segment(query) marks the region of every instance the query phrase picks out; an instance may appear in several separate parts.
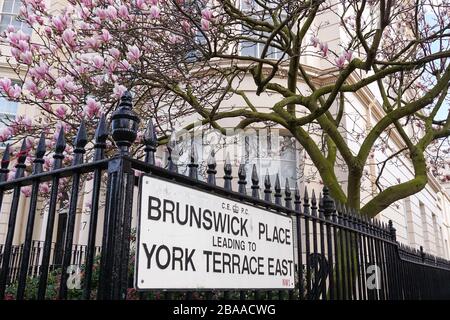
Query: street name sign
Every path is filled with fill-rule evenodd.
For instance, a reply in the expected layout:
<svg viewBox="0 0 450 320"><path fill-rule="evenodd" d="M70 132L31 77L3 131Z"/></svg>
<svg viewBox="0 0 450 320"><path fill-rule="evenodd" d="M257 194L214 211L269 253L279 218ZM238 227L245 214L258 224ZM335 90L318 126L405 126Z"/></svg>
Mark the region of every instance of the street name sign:
<svg viewBox="0 0 450 320"><path fill-rule="evenodd" d="M292 221L290 217L224 197L212 193L154 176L143 175L140 187L140 203L137 234L135 285L137 290L175 289L294 289L294 258Z"/></svg>

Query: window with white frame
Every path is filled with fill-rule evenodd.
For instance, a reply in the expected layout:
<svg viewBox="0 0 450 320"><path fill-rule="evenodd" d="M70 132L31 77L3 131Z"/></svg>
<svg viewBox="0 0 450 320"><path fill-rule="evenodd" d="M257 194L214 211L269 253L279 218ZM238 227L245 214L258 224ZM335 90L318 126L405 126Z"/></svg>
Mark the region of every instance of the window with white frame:
<svg viewBox="0 0 450 320"><path fill-rule="evenodd" d="M264 50L267 39L271 34L264 32L259 32L251 29L245 26L242 26L241 33L242 38L249 38L247 39L242 39L239 44L239 51L241 56L261 57ZM241 0L240 4L242 12L264 12L260 10L260 9L258 4L253 0ZM264 58L275 59L279 59L282 57L282 53L279 49L272 46L269 46L265 55ZM265 21L272 22L270 15L265 16L265 15L261 18ZM281 18L286 17L286 14L281 13Z"/></svg>
<svg viewBox="0 0 450 320"><path fill-rule="evenodd" d="M17 18L22 2L21 0L0 0L0 6L1 10L0 15L0 32L5 31L10 25L14 26L16 30L22 30L25 34L30 34L32 30L26 22L20 21Z"/></svg>

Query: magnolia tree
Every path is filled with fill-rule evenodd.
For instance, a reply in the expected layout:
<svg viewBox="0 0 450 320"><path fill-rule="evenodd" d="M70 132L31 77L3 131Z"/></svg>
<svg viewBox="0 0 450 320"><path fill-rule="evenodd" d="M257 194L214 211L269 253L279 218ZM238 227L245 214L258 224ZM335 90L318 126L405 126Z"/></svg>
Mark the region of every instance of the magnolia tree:
<svg viewBox="0 0 450 320"><path fill-rule="evenodd" d="M49 8L43 0L24 0L19 17L33 29L31 36L11 26L1 35L2 56L16 73L15 82L7 78L0 80L0 89L5 98L41 109L40 117L33 119L22 116L9 120L9 126L0 131L0 140L14 142L27 135L30 149L42 131L47 132L48 146L54 145L57 132L49 128L63 128L69 137L73 135L83 119L92 132L101 114L110 115L125 89L132 90L134 109L142 119L154 118L161 143L190 115L200 117L202 124L224 132L221 121L230 118L237 120L236 128L274 125L287 129L314 164L322 182L328 186L335 198L371 217L398 200L418 192L426 186L429 173L442 176L446 169L447 138L450 133L450 119L447 115L450 72L450 1L373 1L207 0L71 0L61 8ZM343 124L343 119L352 119L346 97L368 86L379 97L382 113L378 120L362 132ZM414 176L411 180L388 185L382 184L385 165L406 157L412 164ZM376 151L384 153L375 181L378 188L373 197L360 209L362 181L371 175L367 168ZM305 64L306 58L313 58L334 80L325 84L319 81L320 72ZM326 43L323 31L332 22L339 30L339 43ZM263 109L256 108L256 95L270 95L275 102ZM344 170L348 175L344 190L337 177L337 170ZM393 133L401 139L400 148L391 148ZM231 107L227 100L241 98L242 105ZM354 141L358 142L358 150L354 149Z"/></svg>

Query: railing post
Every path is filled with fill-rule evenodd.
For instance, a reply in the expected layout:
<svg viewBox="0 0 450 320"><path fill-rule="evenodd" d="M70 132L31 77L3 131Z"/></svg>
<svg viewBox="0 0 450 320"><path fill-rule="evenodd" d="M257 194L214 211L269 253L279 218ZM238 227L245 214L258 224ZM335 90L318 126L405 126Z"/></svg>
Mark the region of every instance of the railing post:
<svg viewBox="0 0 450 320"><path fill-rule="evenodd" d="M8 226L6 238L4 246L4 250L2 258L2 267L0 273L0 301L4 298L5 291L8 281L9 267L12 249L15 227L19 204L21 188L22 186L18 185L14 188L13 195L8 222ZM26 142L26 138L24 138L21 148L17 155L17 160L15 178L16 179L23 177L26 168L25 161L27 156L28 150Z"/></svg>
<svg viewBox="0 0 450 320"><path fill-rule="evenodd" d="M145 149L144 147L145 155L145 162L151 165L155 165L155 155L157 144L158 143L156 134L152 119L149 119L146 130L144 134L144 139Z"/></svg>
<svg viewBox="0 0 450 320"><path fill-rule="evenodd" d="M95 244L97 232L100 193L102 174L102 169L97 168L94 172L92 187L91 210L90 215L88 241L86 251L85 285L83 293L84 299L90 299L91 291L92 274L95 255ZM98 161L104 158L104 151L106 147L106 141L108 137L108 133L105 116L102 115L97 126L95 134L94 155L94 161Z"/></svg>
<svg viewBox="0 0 450 320"><path fill-rule="evenodd" d="M17 299L22 300L25 294L26 279L27 279L32 243L32 239L36 213L38 198L39 181L37 179L33 181L30 199L30 206L27 220L24 244L24 248L22 258L20 262L19 276L18 280ZM43 132L40 137L38 145L36 149L36 157L33 163L33 169L32 176L41 173L43 169L45 150L45 133Z"/></svg>
<svg viewBox="0 0 450 320"><path fill-rule="evenodd" d="M108 167L108 176L104 228L102 245L101 264L99 284L98 299L124 299L126 296L127 276L129 257L131 224L133 195L134 181L134 174L129 161L127 159L130 147L137 137L137 129L139 121L138 117L132 109L132 99L131 94L127 91L122 97L120 102L116 110L111 117L112 131L112 136L118 148L118 155L109 162Z"/></svg>
<svg viewBox="0 0 450 320"><path fill-rule="evenodd" d="M217 174L216 166L216 162L214 154L214 151L211 151L211 153L209 157L208 156L207 165L208 169L207 170L207 183L212 185L216 185L216 172Z"/></svg>
<svg viewBox="0 0 450 320"><path fill-rule="evenodd" d="M67 223L65 233L64 248L64 252L62 260L61 275L61 281L58 295L59 299L66 299L68 291L67 284L69 267L72 263L72 248L76 218L78 198L80 187L81 174L75 167L83 163L83 156L85 152L84 148L87 143L87 134L84 122L81 123L74 141L74 157L72 163L72 165L75 169L72 176L72 180L71 193L67 218Z"/></svg>
<svg viewBox="0 0 450 320"><path fill-rule="evenodd" d="M332 215L335 211L335 204L332 198L329 193L329 189L324 185L323 192L323 196L322 200L323 204L323 214L325 218L326 222L327 242L327 249L329 268L329 286L330 290L329 294L329 298L333 300L336 299L335 290L335 283L336 283L334 274L333 261L332 236L332 229L331 225L332 219Z"/></svg>
<svg viewBox="0 0 450 320"><path fill-rule="evenodd" d="M425 261L425 257L426 257L425 253L423 249L423 246L420 246L420 255L422 263L426 262Z"/></svg>
<svg viewBox="0 0 450 320"><path fill-rule="evenodd" d="M190 156L190 162L188 165L189 170L188 173L190 178L196 180L198 180L198 166L199 168L198 161L198 156L196 148L194 144L194 140L192 139L191 145Z"/></svg>
<svg viewBox="0 0 450 320"><path fill-rule="evenodd" d="M52 177L50 196L45 235L41 265L38 290L38 299L42 301L45 297L47 286L47 281L48 277L50 260L52 240L58 195L59 179L59 175L54 174ZM61 168L64 157L63 153L66 147L66 142L64 136L64 128L61 126L55 146L55 150L53 156L54 161L53 162L52 170L56 170Z"/></svg>
<svg viewBox="0 0 450 320"><path fill-rule="evenodd" d="M256 166L257 165L253 164L251 180L252 182L251 188L252 192L252 197L258 199L259 199L260 195L259 194L259 178L257 172Z"/></svg>

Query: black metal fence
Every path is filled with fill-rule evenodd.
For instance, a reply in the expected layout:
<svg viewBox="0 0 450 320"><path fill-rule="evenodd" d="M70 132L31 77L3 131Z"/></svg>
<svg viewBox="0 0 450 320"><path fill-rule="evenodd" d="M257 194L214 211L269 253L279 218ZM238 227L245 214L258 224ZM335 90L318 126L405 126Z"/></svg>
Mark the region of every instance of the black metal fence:
<svg viewBox="0 0 450 320"><path fill-rule="evenodd" d="M145 159L133 159L128 152L136 138L139 119L132 110L131 97L127 92L111 117L112 137L117 147L117 155L105 159L106 142L109 130L104 116L100 119L94 138L94 155L91 162L84 163L85 147L88 141L85 126L81 123L73 145L74 155L72 165L63 168L62 162L66 145L62 128L53 153L53 169L44 173L45 135L41 136L33 162L32 174L25 177L26 141L15 159L15 178L8 181L10 159L9 148L4 151L0 172L0 209L8 209L3 207L6 194L11 193L6 239L1 245L0 298L21 299L201 299L279 299L374 300L450 298L450 262L401 245L397 242L393 222L386 223L364 217L333 200L325 186L319 196L305 190L302 198L296 185L292 191L287 181L282 189L278 175L273 185L267 175L262 186L254 166L249 181L251 191L247 194L247 175L244 164L238 168L238 192L232 190L232 164L225 162L223 187L216 185L216 162L213 156L207 161L207 182L198 181L198 165L192 155L188 176L178 174L176 165L169 156L166 169L154 165L157 141L152 122L149 121L144 140ZM296 286L295 290L245 290L136 293L133 288L134 238L131 226L133 197L140 178L134 172L143 172L172 179L180 184L191 186L271 211L293 216L296 234ZM83 192L82 176L92 174L91 207L87 246L80 247L73 243L80 192ZM53 238L58 201L59 180L66 177L70 178L71 184L68 212L62 239L58 244L60 248L60 260L55 263ZM43 243L36 242L33 235L36 214L39 200L39 184L50 181L51 188ZM17 227L16 222L19 214L26 214L25 239L19 247L13 244ZM69 287L72 275L69 268L75 264L82 268L81 289ZM21 188L31 186L28 213L19 212ZM97 230L101 223L103 227L101 247L96 246ZM105 201L104 218L99 220L100 200ZM106 196L102 197L101 182L107 180Z"/></svg>
<svg viewBox="0 0 450 320"><path fill-rule="evenodd" d="M29 277L38 277L41 271L41 264L43 253L44 241L32 240L31 245L29 259L29 263L27 275ZM17 281L24 248L24 244L12 246L8 277L8 282L13 283ZM75 244L72 246L71 259L71 265L80 267L86 262L87 245L81 245ZM50 256L50 261L53 261L49 266L50 270L54 270L59 268L61 264L61 258L55 249L55 243L53 243L51 247ZM94 255L99 255L101 250L101 246L96 246L94 250ZM0 244L0 264L2 260L3 244Z"/></svg>

